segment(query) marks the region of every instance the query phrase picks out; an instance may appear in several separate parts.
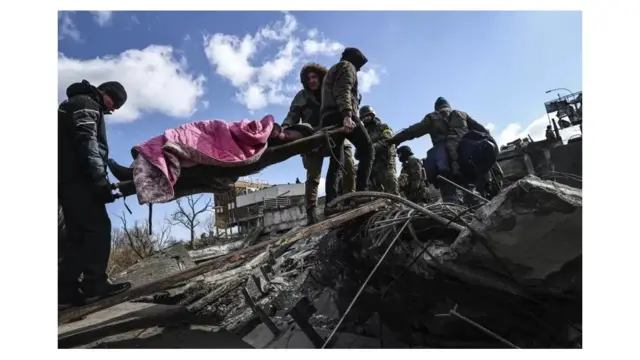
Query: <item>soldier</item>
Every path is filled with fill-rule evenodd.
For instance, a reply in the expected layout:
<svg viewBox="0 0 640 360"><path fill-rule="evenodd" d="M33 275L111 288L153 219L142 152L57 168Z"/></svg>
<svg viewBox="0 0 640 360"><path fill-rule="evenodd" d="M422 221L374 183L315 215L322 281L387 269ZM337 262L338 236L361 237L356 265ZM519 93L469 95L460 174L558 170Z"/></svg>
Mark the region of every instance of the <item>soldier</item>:
<svg viewBox="0 0 640 360"><path fill-rule="evenodd" d="M303 88L298 92L291 103L290 109L282 125L283 128L300 123L307 123L315 128L320 128L320 121L321 89L323 80L327 72L326 67L316 63L308 63L301 69L300 78ZM317 193L321 176L324 157L330 156L328 149L320 148L312 152L302 155L303 165L307 172L307 179L305 183L305 197L308 225L317 223L316 209L317 205ZM355 191L355 172L352 151L350 146L344 145L344 170L342 175L343 191Z"/></svg>
<svg viewBox="0 0 640 360"><path fill-rule="evenodd" d="M402 164L401 174L398 180L398 184L400 189L408 200L417 203L424 203L430 201L429 193L426 182L426 174L421 160L415 157L410 147L405 145L398 148L397 153L399 159Z"/></svg>
<svg viewBox="0 0 640 360"><path fill-rule="evenodd" d="M489 134L489 131L475 120L469 116L466 112L458 110L453 110L445 98L439 96L434 105L434 111L427 114L422 121L407 128L396 134L393 143L398 144L429 134L431 138L434 148L443 149L440 153L447 157L447 162L450 169L437 169L442 176L460 182L462 177L460 165L458 161L458 146L463 136L470 130L474 130L482 133ZM456 187L442 181L438 183L440 190L443 202L458 202Z"/></svg>
<svg viewBox="0 0 640 360"><path fill-rule="evenodd" d="M361 107L359 114L361 120L362 120L368 133L374 148L374 160L371 173L369 180L370 188L375 191L384 192L399 195L396 175L395 146L386 142L393 137L393 132L391 128L377 117L372 107L368 105Z"/></svg>
<svg viewBox="0 0 640 360"><path fill-rule="evenodd" d="M340 61L329 69L322 85L321 123L323 127L335 125L343 126L347 137L355 147L360 157L356 181L356 191L362 191L366 190L373 160L373 147L370 139L357 113L359 106L360 99L358 87L357 73L368 61L361 51L355 48L347 48L343 51ZM337 195L337 175L339 168L338 159L331 157L326 180L326 203L331 202ZM338 139L335 147L342 150L344 142ZM331 211L325 205L325 215Z"/></svg>
<svg viewBox="0 0 640 360"><path fill-rule="evenodd" d="M66 91L67 99L60 104L58 110L58 199L63 212L68 243L64 257L59 264L58 285L58 309L62 310L123 292L132 287L130 282L114 284L108 279L107 268L111 250L111 224L105 204L115 201L107 171L108 147L106 129L104 116L121 108L127 100L127 92L119 82L112 81L106 82L96 87L84 80L70 85Z"/></svg>

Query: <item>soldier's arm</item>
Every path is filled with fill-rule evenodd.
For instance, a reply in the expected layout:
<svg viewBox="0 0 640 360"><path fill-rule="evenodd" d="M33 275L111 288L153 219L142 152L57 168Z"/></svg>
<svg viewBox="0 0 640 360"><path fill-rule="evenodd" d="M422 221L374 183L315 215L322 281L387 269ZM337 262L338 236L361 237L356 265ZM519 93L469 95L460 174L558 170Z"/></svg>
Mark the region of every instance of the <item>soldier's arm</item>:
<svg viewBox="0 0 640 360"><path fill-rule="evenodd" d="M101 117L101 111L98 104L87 100L79 99L71 100L68 109L72 114L72 119L74 130L74 143L78 160L82 165L86 172L87 177L89 181L97 181L104 178L108 175L105 169L105 165L99 151L99 144L97 138L98 123Z"/></svg>
<svg viewBox="0 0 640 360"><path fill-rule="evenodd" d="M296 95L292 101L288 112L282 124L283 125L289 126L297 124L301 121L302 110L305 105L304 90L300 90Z"/></svg>
<svg viewBox="0 0 640 360"><path fill-rule="evenodd" d="M374 152L376 152L380 151L384 149L388 149L390 145L389 141L393 136L393 131L388 125L384 124L382 126L382 131L381 138L374 145Z"/></svg>
<svg viewBox="0 0 640 360"><path fill-rule="evenodd" d="M353 101L352 96L352 89L357 78L357 74L354 66L345 62L341 62L339 67L336 70L337 72L333 90L337 105L343 117L352 116L358 109L352 109L352 105Z"/></svg>
<svg viewBox="0 0 640 360"><path fill-rule="evenodd" d="M431 114L427 114L423 119L423 120L397 133L393 137L389 142L397 146L403 142L415 139L416 138L421 137L431 132L433 125L433 118Z"/></svg>

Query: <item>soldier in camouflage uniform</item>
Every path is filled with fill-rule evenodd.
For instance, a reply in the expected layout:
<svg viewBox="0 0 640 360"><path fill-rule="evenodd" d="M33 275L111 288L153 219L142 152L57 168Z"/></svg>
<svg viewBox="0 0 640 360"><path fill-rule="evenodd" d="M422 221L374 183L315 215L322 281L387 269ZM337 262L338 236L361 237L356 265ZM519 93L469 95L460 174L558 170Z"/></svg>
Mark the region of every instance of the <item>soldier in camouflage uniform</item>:
<svg viewBox="0 0 640 360"><path fill-rule="evenodd" d="M368 105L361 107L359 113L360 117L363 122L368 133L374 148L374 160L371 173L369 180L369 185L371 190L399 195L396 174L396 158L395 145L389 144L386 140L393 138L393 132L391 128L377 117L372 107Z"/></svg>
<svg viewBox="0 0 640 360"><path fill-rule="evenodd" d="M469 130L469 128L489 134L489 131L465 112L458 110L453 110L445 98L439 96L434 105L434 111L427 114L422 121L398 132L394 138L394 143L398 144L429 134L434 145L444 143L448 155L451 172L450 177L454 179L461 179L461 170L458 161L458 154L457 149L461 139ZM457 193L456 188L445 182L440 182L439 185L443 202L458 202Z"/></svg>
<svg viewBox="0 0 640 360"><path fill-rule="evenodd" d="M338 177L338 194L341 195L352 192L355 192L356 168L353 150L353 145L349 141L345 139L344 144L343 160L343 164L344 170L339 172Z"/></svg>
<svg viewBox="0 0 640 360"><path fill-rule="evenodd" d="M329 69L322 85L321 128L335 125L344 127L346 137L355 147L357 152L360 156L356 180L356 191L362 191L367 189L367 182L369 178L373 161L373 147L368 134L358 116L360 97L358 86L357 73L368 61L362 52L355 48L348 47L343 51L340 61ZM339 159L331 158L326 179L326 203L330 202L338 195L338 188L337 177L340 167L338 163ZM339 138L336 142L336 148L342 150L345 142ZM325 206L325 215L331 211Z"/></svg>
<svg viewBox="0 0 640 360"><path fill-rule="evenodd" d="M401 174L398 180L399 188L408 200L417 203L427 203L430 199L426 181L426 174L421 160L415 157L410 147L405 145L406 146L400 146L397 150L397 154L400 161L402 163Z"/></svg>
<svg viewBox="0 0 640 360"><path fill-rule="evenodd" d="M327 72L326 67L315 63L309 63L304 66L300 73L300 80L304 88L297 93L292 102L288 113L282 125L283 128L302 122L307 123L316 128L320 127L320 109L321 101L320 94L323 80ZM312 152L302 155L303 165L307 172L307 178L305 184L305 196L308 224L313 224L317 222L316 210L317 204L317 194L322 171L323 159L330 155L329 150L322 147ZM342 173L343 191L355 191L355 171L351 144L344 144L344 169Z"/></svg>

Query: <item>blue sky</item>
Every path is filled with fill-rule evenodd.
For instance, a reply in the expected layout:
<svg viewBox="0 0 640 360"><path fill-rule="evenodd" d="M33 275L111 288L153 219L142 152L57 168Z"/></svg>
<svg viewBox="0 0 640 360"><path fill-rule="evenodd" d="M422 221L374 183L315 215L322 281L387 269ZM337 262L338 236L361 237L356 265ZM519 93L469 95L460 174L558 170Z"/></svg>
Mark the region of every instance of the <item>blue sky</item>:
<svg viewBox="0 0 640 360"><path fill-rule="evenodd" d="M529 133L534 139L543 137L546 118L543 103L555 96L544 91L561 86L576 91L582 90L582 16L580 12L483 12L219 12L116 12L99 14L86 12L59 13L59 95L72 82L85 78L93 82L119 80L129 89L129 101L120 113L107 121L111 157L122 163L129 163L131 146L188 121L211 119L238 120L245 118L257 119L268 112L281 122L288 108L288 102L299 86L298 70L309 59L330 66L337 61L342 46L358 46L369 59L360 82L366 89L362 103L372 105L381 119L397 131L418 121L433 108L433 103L438 96L446 97L453 107L463 110L489 127L501 143ZM259 177L273 183L294 182L297 176L304 182L305 174L299 156L262 171ZM144 219L147 210L132 197L127 201L135 219ZM409 142L416 154L423 155L431 145L427 137ZM171 204L154 206L156 224L175 207ZM229 45L230 35L244 41L243 49ZM110 213L122 212L122 201L109 205ZM186 238L187 232L176 227L172 234Z"/></svg>

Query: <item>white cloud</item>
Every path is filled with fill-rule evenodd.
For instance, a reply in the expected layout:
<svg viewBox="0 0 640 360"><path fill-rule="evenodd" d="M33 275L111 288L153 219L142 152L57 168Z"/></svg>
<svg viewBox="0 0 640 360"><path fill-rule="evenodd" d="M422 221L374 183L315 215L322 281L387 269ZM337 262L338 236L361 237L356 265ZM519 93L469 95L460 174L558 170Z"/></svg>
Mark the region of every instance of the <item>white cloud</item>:
<svg viewBox="0 0 640 360"><path fill-rule="evenodd" d="M489 132L493 133L494 132L496 127L495 124L491 123L488 124L487 125L486 123L485 128L490 131Z"/></svg>
<svg viewBox="0 0 640 360"><path fill-rule="evenodd" d="M107 25L111 23L110 22L112 18L113 12L111 11L91 11L92 14L95 22L99 24L98 25L102 27Z"/></svg>
<svg viewBox="0 0 640 360"><path fill-rule="evenodd" d="M209 101L205 100L203 100L202 103L203 106L206 110L209 107L210 103Z"/></svg>
<svg viewBox="0 0 640 360"><path fill-rule="evenodd" d="M217 33L210 37L205 37L205 54L210 62L215 68L217 74L229 80L233 86L237 87L248 84L256 70L250 65L249 60L256 50L256 45L253 38L248 34L241 40L234 36Z"/></svg>
<svg viewBox="0 0 640 360"><path fill-rule="evenodd" d="M377 71L373 67L366 70L362 70L358 72L358 76L359 88L360 92L365 93L370 92L372 87L380 83L380 79Z"/></svg>
<svg viewBox="0 0 640 360"><path fill-rule="evenodd" d="M509 142L519 139L527 138L529 135L535 141L539 141L546 138L546 128L549 124L549 118L555 118L556 113L549 113L549 117L546 114L532 121L527 127L523 129L522 125L518 123L513 123L509 124L501 131L499 135L495 138L499 146L505 145ZM560 130L560 134L565 142L572 136L580 133L579 127L576 127Z"/></svg>
<svg viewBox="0 0 640 360"><path fill-rule="evenodd" d="M342 51L346 47L340 43L335 41L325 40L324 39L319 41L314 39L308 39L303 42L303 48L305 55L310 56L320 55L329 56L334 55Z"/></svg>
<svg viewBox="0 0 640 360"><path fill-rule="evenodd" d="M204 92L205 76L190 73L185 58L176 59L171 46L151 45L142 50L130 49L116 56L108 56L87 60L69 58L59 53L58 66L58 97L60 101L66 98L66 89L70 84L86 79L96 86L105 81L120 81L128 92L128 102L108 119L118 122L128 122L136 120L144 113L159 113L175 117L188 117L196 110L197 102Z"/></svg>
<svg viewBox="0 0 640 360"><path fill-rule="evenodd" d="M191 38L189 34L186 34L184 38L184 41L190 41L191 39Z"/></svg>
<svg viewBox="0 0 640 360"><path fill-rule="evenodd" d="M58 27L59 35L58 39L61 40L67 37L72 39L75 41L80 42L82 41L80 33L72 19L69 12L65 12L59 11L58 14Z"/></svg>
<svg viewBox="0 0 640 360"><path fill-rule="evenodd" d="M247 107L251 111L262 109L272 104L287 105L291 97L300 89L299 85L292 86L286 78L293 78L297 85L298 68L306 61L319 61L314 57L325 56L334 56L340 53L344 46L338 42L322 38L318 30L300 31L296 17L286 12L283 20L267 25L252 34L240 36L218 33L204 37L204 51L216 74L227 80L237 89L236 100ZM363 92L369 91L372 86L379 83L378 73L374 70L361 75L363 79ZM262 50L275 48L279 49L274 56L258 62L256 59Z"/></svg>

